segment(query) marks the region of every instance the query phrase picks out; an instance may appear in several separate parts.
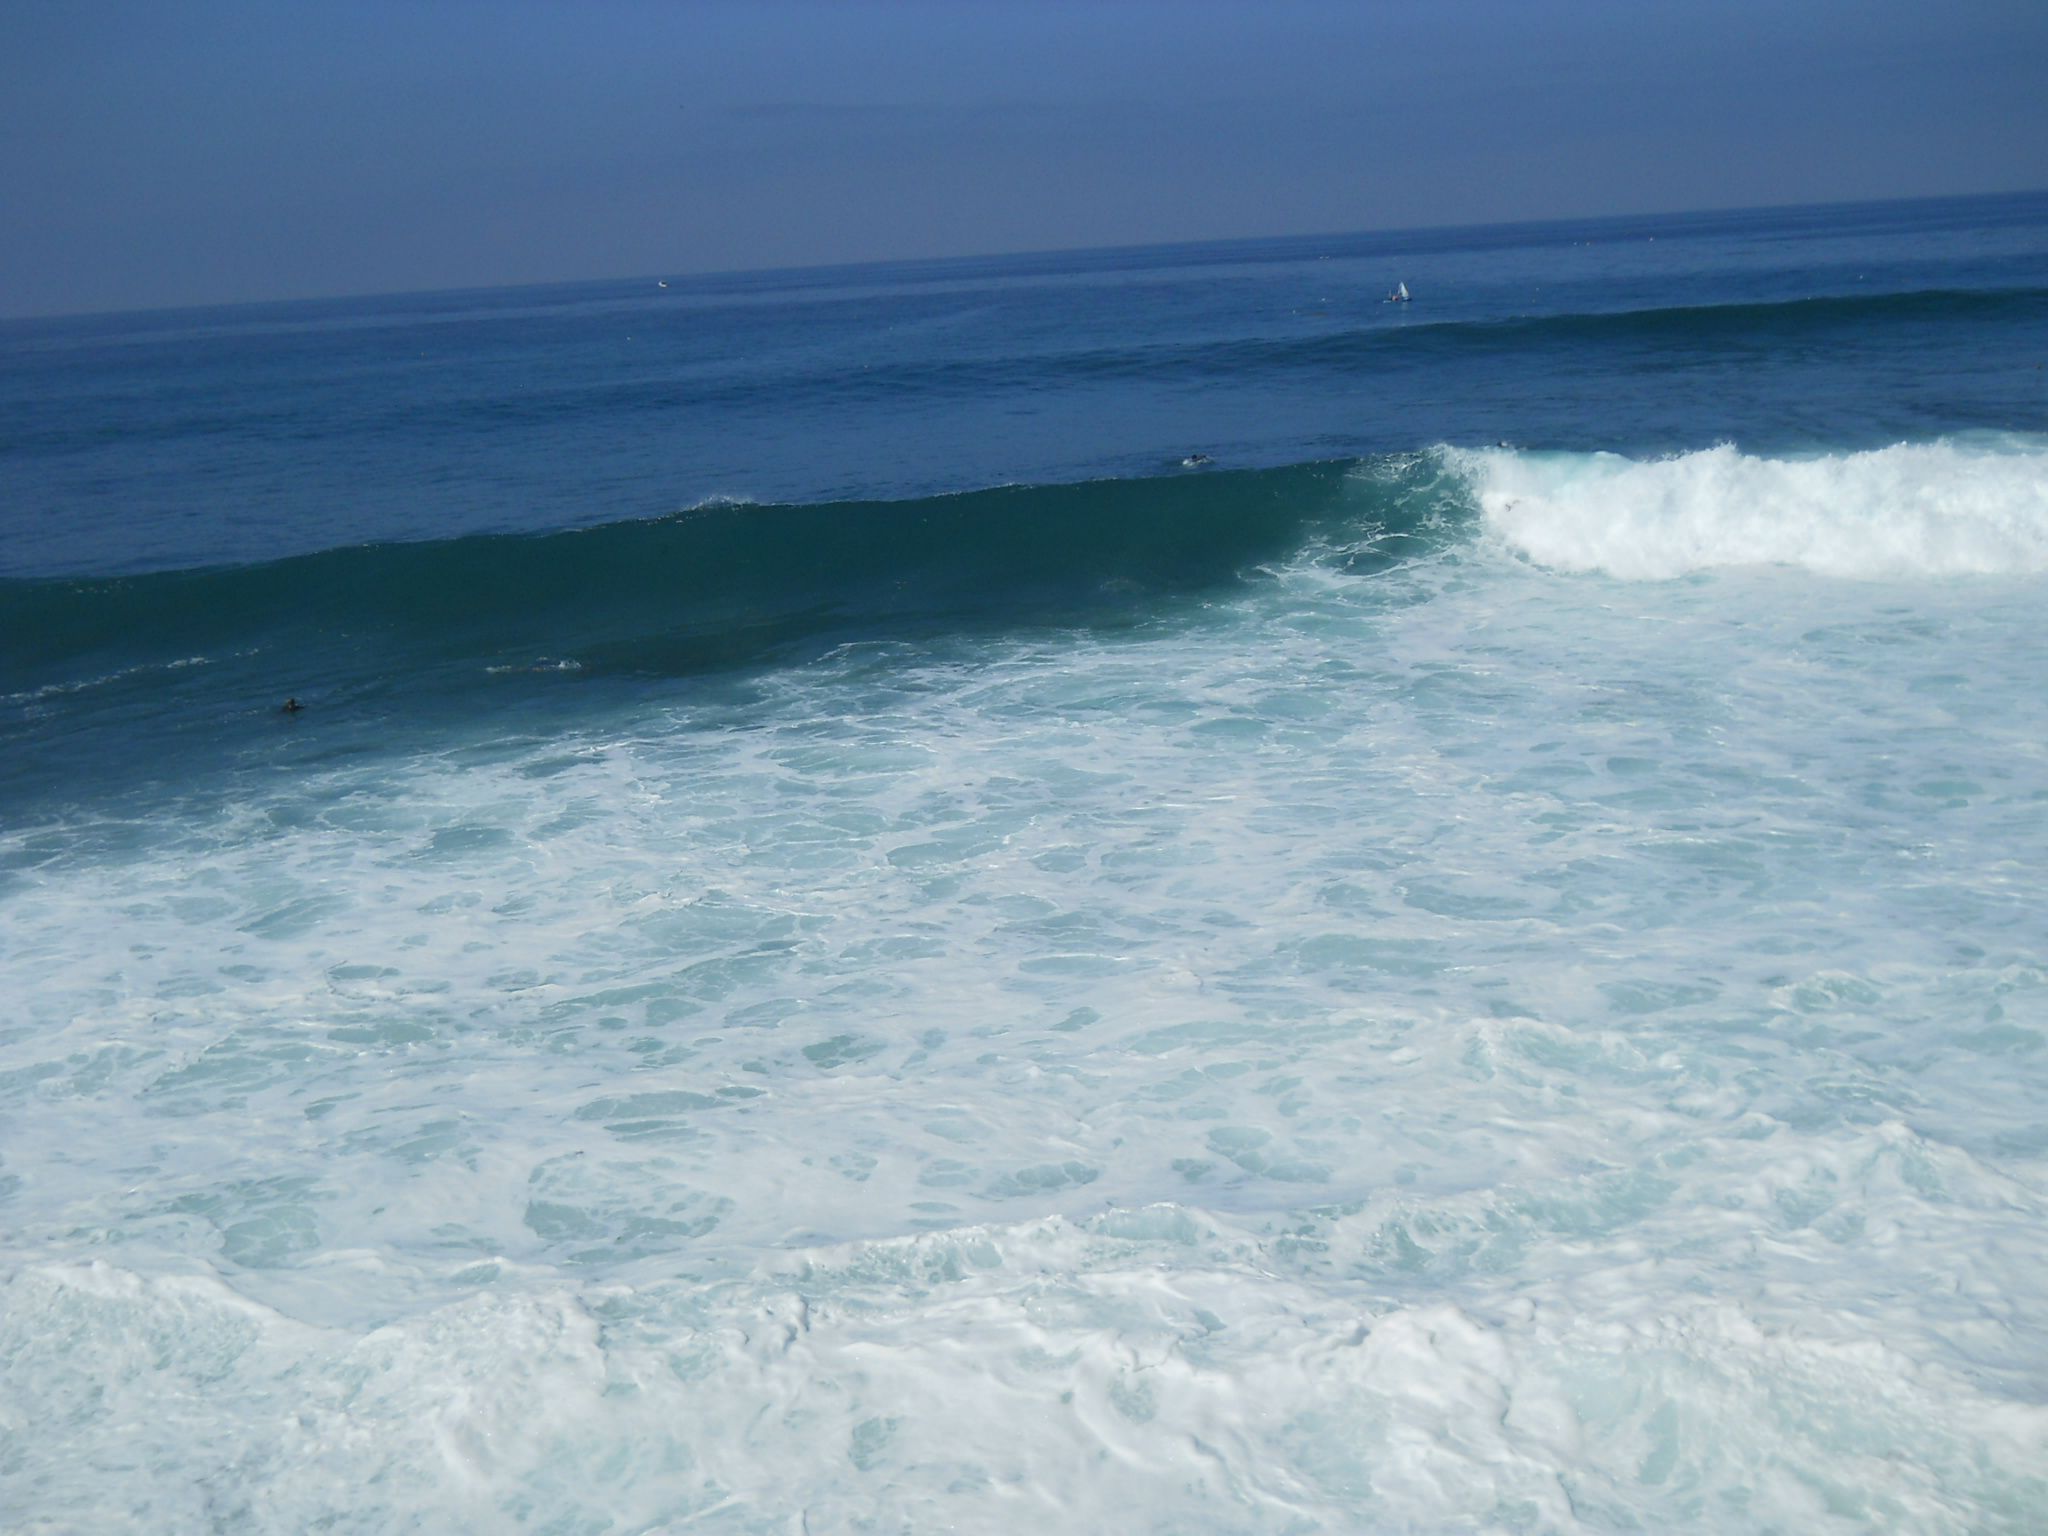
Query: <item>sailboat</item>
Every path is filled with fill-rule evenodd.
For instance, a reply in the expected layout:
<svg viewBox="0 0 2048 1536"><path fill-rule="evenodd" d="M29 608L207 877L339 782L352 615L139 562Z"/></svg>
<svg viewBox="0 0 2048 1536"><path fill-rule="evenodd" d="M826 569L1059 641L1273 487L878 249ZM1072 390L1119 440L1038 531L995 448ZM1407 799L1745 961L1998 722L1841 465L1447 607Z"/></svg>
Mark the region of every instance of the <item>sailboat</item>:
<svg viewBox="0 0 2048 1536"><path fill-rule="evenodd" d="M1383 302L1394 303L1405 303L1410 302L1410 295L1404 281L1396 285L1396 289L1387 295Z"/></svg>

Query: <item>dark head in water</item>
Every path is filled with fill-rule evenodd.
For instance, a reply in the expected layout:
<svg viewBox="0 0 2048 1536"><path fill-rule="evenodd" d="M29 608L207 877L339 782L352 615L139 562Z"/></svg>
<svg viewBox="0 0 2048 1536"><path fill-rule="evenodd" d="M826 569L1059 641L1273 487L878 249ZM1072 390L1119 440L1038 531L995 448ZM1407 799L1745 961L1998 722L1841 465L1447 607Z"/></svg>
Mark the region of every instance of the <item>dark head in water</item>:
<svg viewBox="0 0 2048 1536"><path fill-rule="evenodd" d="M1183 458L1181 462L1183 467L1197 467L1206 465L1211 462L1211 457L1204 453L1192 453Z"/></svg>
<svg viewBox="0 0 2048 1536"><path fill-rule="evenodd" d="M296 697L288 697L281 707L281 712L288 714L294 714L300 712L304 707Z"/></svg>

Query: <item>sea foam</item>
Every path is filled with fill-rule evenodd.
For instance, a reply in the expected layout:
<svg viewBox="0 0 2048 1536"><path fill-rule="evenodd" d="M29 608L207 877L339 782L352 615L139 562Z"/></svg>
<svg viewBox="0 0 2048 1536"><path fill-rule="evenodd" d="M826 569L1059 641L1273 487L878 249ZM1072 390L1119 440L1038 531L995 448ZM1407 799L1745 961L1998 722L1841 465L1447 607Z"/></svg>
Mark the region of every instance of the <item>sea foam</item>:
<svg viewBox="0 0 2048 1536"><path fill-rule="evenodd" d="M1451 458L1472 479L1486 522L1511 548L1541 565L1567 571L1597 571L1627 579L1666 579L1717 567L1792 565L1830 576L1876 579L1961 575L2035 574L2048 569L2048 447L2035 440L2008 437L1982 442L1942 441L1798 458L1758 457L1727 444L1665 458L1638 460L1614 454L1521 453L1503 449L1456 453Z"/></svg>
<svg viewBox="0 0 2048 1536"><path fill-rule="evenodd" d="M1655 587L1594 584L1483 548L1355 575L1311 554L1169 627L848 648L760 680L742 703L672 700L581 733L356 753L257 782L219 813L0 831L17 898L0 906L15 1011L0 1045L0 1190L12 1253L0 1282L0 1425L30 1426L9 1476L48 1527L314 1528L917 1529L1579 1529L2022 1530L2041 1501L2042 1085L2048 980L2038 964L2042 708L2034 584L1870 586L1789 570Z"/></svg>

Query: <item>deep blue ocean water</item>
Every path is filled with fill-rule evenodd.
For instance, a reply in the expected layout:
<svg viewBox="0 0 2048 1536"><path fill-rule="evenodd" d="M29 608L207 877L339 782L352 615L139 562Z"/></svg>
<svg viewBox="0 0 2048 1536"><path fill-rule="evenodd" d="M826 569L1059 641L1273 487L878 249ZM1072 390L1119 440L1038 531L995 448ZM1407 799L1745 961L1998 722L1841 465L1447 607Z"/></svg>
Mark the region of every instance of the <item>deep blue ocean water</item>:
<svg viewBox="0 0 2048 1536"><path fill-rule="evenodd" d="M1157 248L0 323L0 1511L9 1530L727 1530L2038 1530L2048 1484L2048 195Z"/></svg>

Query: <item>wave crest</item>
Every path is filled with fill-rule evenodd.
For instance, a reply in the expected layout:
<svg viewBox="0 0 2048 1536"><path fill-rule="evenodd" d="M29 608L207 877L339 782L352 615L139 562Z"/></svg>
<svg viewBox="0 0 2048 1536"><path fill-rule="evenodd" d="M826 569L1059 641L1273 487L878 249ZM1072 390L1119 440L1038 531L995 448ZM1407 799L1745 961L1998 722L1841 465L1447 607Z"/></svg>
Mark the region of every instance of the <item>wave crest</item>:
<svg viewBox="0 0 2048 1536"><path fill-rule="evenodd" d="M1546 454L1491 450L1458 453L1488 528L1522 556L1547 567L1641 580L1668 579L1715 568L1780 564L1838 577L1873 579L1975 575L2030 575L2048 571L2048 444L2011 438L1970 443L1949 440L1803 458L1757 458L1727 444L1667 458L1641 461L1613 454Z"/></svg>

